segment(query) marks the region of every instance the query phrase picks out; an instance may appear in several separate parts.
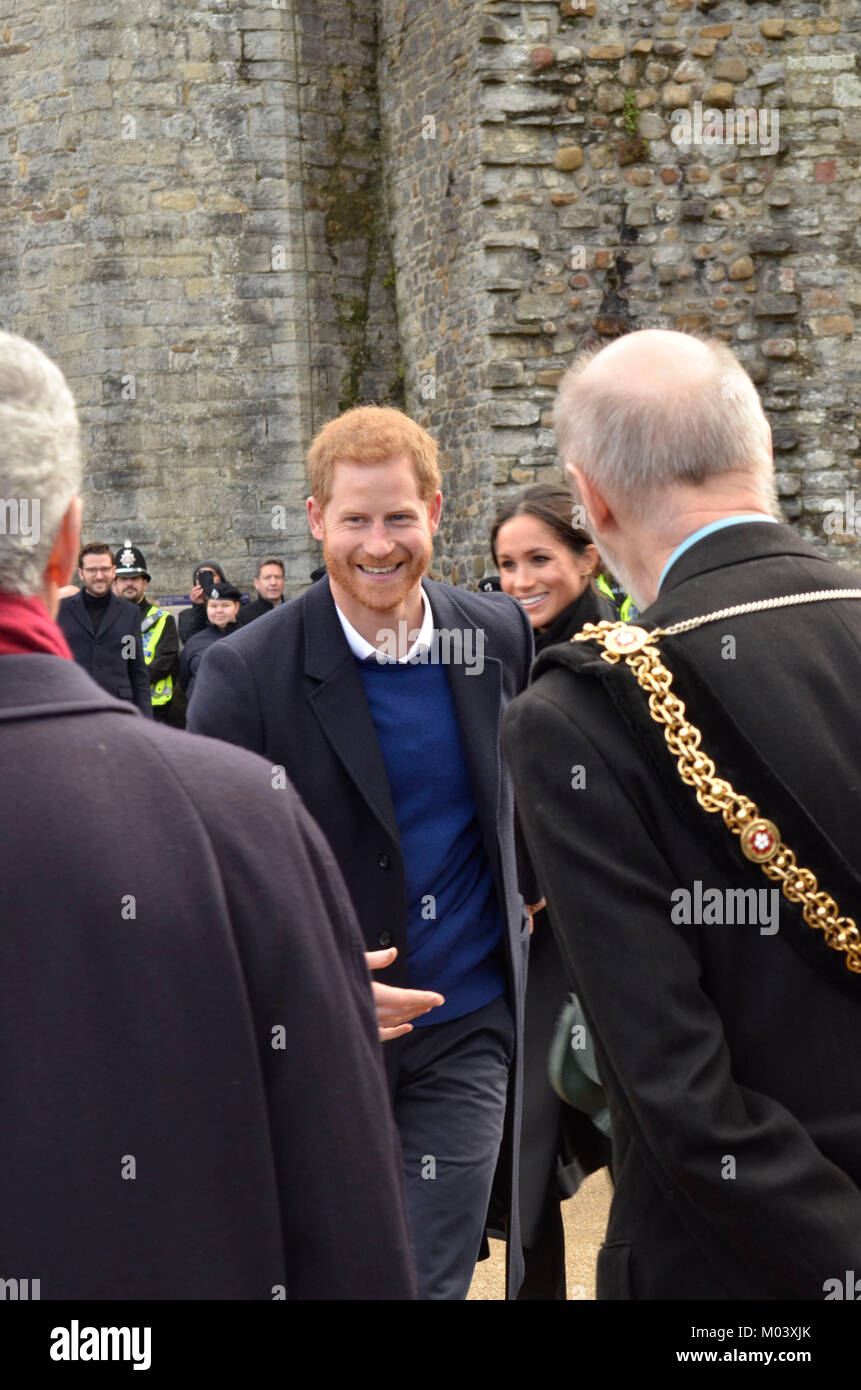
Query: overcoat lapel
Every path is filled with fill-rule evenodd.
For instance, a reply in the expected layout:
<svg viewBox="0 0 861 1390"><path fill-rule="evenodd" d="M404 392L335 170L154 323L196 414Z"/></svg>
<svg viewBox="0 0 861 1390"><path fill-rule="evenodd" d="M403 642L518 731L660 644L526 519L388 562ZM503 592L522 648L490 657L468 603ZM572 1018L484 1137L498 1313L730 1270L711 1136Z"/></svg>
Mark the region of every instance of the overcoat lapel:
<svg viewBox="0 0 861 1390"><path fill-rule="evenodd" d="M112 594L104 617L99 632L100 637L104 635L110 628L122 612L122 605L128 601Z"/></svg>
<svg viewBox="0 0 861 1390"><path fill-rule="evenodd" d="M385 766L362 683L338 618L326 576L306 591L305 673L317 683L308 696L311 707L336 755L377 819L395 842L399 843L399 834Z"/></svg>
<svg viewBox="0 0 861 1390"><path fill-rule="evenodd" d="M78 594L72 597L69 606L69 611L74 615L88 635L95 636L95 632L90 614L83 597L84 591L82 588Z"/></svg>
<svg viewBox="0 0 861 1390"><path fill-rule="evenodd" d="M502 668L500 659L482 655L483 667L479 675L462 661L448 662L446 669L488 860L495 867L499 858L498 825L501 757L500 726L502 703ZM427 580L425 584L433 613L435 629L478 632L476 625L458 604L447 587ZM480 649L474 640L471 655L474 659Z"/></svg>

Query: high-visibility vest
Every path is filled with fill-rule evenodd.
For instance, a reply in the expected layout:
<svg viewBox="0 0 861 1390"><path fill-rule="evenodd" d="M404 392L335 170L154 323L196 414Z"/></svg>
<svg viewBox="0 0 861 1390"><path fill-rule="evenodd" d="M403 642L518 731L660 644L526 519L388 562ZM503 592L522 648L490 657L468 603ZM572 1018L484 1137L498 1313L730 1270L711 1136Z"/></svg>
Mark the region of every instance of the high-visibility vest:
<svg viewBox="0 0 861 1390"><path fill-rule="evenodd" d="M153 605L149 609L142 623L142 641L145 664L149 665L153 658L169 614ZM151 687L151 702L153 706L166 705L173 697L173 680L171 676L166 676Z"/></svg>
<svg viewBox="0 0 861 1390"><path fill-rule="evenodd" d="M602 574L596 581L597 587L615 605L621 620L628 621L637 616L638 612L630 595L624 594L620 587L615 590Z"/></svg>

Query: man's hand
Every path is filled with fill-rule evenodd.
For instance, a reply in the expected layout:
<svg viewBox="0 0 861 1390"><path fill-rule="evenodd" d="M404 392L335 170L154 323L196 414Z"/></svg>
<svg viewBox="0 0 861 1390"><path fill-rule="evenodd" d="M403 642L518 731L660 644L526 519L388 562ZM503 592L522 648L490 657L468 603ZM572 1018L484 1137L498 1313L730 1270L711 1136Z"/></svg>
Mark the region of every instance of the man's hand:
<svg viewBox="0 0 861 1390"><path fill-rule="evenodd" d="M412 1026L407 1020L420 1016L445 1002L444 997L438 993L388 986L372 980L372 986L380 1039L385 1041L402 1036L412 1030ZM378 970L389 966L397 957L397 948L390 948L374 952L366 952L365 957L369 970Z"/></svg>

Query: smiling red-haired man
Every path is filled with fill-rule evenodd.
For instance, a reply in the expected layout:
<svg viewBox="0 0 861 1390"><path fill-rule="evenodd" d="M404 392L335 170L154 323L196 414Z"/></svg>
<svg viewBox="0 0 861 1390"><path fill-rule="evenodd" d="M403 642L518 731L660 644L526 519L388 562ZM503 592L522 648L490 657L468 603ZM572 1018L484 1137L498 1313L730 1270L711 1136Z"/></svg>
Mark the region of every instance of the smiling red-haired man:
<svg viewBox="0 0 861 1390"><path fill-rule="evenodd" d="M505 1149L509 1211L509 1292L515 1294L523 1271L517 1226L515 1140L519 1125L518 1046L529 930L515 871L512 789L499 757L502 711L527 681L533 641L525 612L505 595L475 595L426 577L442 507L436 443L421 427L394 408L360 407L327 424L310 447L308 517L313 535L322 542L327 574L304 594L214 647L202 662L189 727L258 751L290 778L328 838L352 895L373 966L387 965L393 987L377 986L379 1020L389 1026L385 1053L403 1151L408 1208L422 1299L463 1299L479 1252L510 1097Z"/></svg>

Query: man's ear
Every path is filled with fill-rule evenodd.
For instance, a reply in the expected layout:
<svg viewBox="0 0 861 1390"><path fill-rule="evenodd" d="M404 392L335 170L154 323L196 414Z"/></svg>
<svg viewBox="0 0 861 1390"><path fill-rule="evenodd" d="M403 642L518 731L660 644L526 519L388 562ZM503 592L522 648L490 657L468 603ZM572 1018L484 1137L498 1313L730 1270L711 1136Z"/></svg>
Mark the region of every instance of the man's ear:
<svg viewBox="0 0 861 1390"><path fill-rule="evenodd" d="M774 459L773 440L771 427L767 421L765 426L766 436L766 444L769 456L773 464Z"/></svg>
<svg viewBox="0 0 861 1390"><path fill-rule="evenodd" d="M565 464L566 470L575 482L586 511L591 530L595 533L606 531L607 525L613 521L613 513L600 490L588 479L581 469L572 463Z"/></svg>
<svg viewBox="0 0 861 1390"><path fill-rule="evenodd" d="M306 506L310 529L315 539L322 541L324 536L323 517L323 510L315 498L311 495L307 500Z"/></svg>
<svg viewBox="0 0 861 1390"><path fill-rule="evenodd" d="M75 566L80 547L82 511L81 497L73 497L60 523L51 553L42 576L42 599L52 618L56 618L59 607L58 591L70 582Z"/></svg>
<svg viewBox="0 0 861 1390"><path fill-rule="evenodd" d="M443 498L442 493L437 491L429 505L429 521L431 533L435 534L439 526L441 518Z"/></svg>
<svg viewBox="0 0 861 1390"><path fill-rule="evenodd" d="M82 501L80 497L73 497L61 521L43 577L45 588L52 584L58 588L67 585L70 581L75 568L80 545L82 510Z"/></svg>

